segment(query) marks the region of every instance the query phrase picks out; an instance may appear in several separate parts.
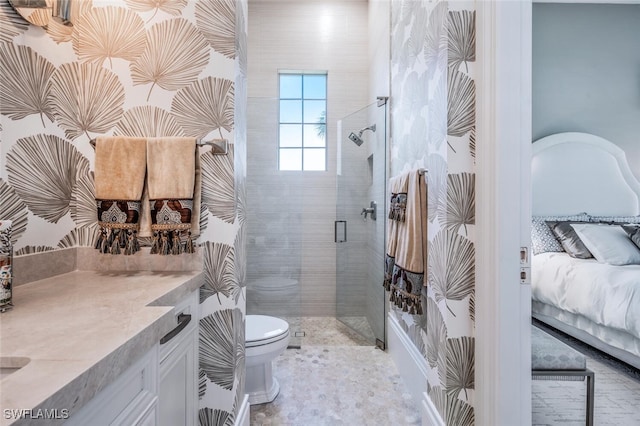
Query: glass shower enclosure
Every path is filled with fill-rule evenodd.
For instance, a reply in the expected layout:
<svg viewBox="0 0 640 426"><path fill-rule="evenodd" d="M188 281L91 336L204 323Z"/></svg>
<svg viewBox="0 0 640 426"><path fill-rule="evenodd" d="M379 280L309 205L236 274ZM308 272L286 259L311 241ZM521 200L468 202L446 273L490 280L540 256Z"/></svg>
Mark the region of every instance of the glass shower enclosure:
<svg viewBox="0 0 640 426"><path fill-rule="evenodd" d="M336 254L336 311L337 319L355 331L372 344L385 348L385 317L386 313L385 292L383 288L386 210L387 144L387 98L379 98L376 102L338 121L337 190L335 230Z"/></svg>

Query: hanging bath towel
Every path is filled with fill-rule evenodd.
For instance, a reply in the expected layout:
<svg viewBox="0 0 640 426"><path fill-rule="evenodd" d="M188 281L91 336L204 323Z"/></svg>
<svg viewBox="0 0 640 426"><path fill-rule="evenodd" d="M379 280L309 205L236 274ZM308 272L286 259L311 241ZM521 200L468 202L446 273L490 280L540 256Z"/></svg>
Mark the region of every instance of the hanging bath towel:
<svg viewBox="0 0 640 426"><path fill-rule="evenodd" d="M195 138L180 137L148 138L147 149L147 189L149 212L143 219L143 234L153 233L152 254L179 254L183 252L194 253L194 240L199 234L199 219L201 199L201 183L199 157Z"/></svg>
<svg viewBox="0 0 640 426"><path fill-rule="evenodd" d="M421 315L423 312L421 300L422 287L426 285L427 245L427 191L425 179L417 169L390 179L390 208L388 218L387 245L385 260L384 288L390 292L390 300L405 312Z"/></svg>
<svg viewBox="0 0 640 426"><path fill-rule="evenodd" d="M145 183L146 161L146 139L121 136L116 137L97 137L95 148L95 194L100 234L95 247L103 253L118 254L122 252L126 254L134 254L139 248L137 241L137 233L140 228L140 220L142 212L141 205L143 190Z"/></svg>

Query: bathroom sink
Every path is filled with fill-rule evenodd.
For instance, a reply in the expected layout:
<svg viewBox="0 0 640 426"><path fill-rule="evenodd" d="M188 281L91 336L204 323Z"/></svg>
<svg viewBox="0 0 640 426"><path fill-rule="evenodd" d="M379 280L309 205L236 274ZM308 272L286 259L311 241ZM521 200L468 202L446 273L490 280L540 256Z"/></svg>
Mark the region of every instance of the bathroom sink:
<svg viewBox="0 0 640 426"><path fill-rule="evenodd" d="M30 361L30 359L25 357L0 357L0 380L1 380L22 368L27 365Z"/></svg>

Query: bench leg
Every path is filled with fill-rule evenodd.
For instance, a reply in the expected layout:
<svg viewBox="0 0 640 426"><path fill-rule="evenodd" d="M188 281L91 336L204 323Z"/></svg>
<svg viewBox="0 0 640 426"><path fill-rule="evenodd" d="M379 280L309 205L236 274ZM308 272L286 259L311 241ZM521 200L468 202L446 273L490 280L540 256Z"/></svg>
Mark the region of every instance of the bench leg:
<svg viewBox="0 0 640 426"><path fill-rule="evenodd" d="M586 426L594 426L594 403L595 387L594 372L588 369L585 370L532 370L532 378L539 377L563 377L561 376L573 377L577 376L586 378L586 416Z"/></svg>
<svg viewBox="0 0 640 426"><path fill-rule="evenodd" d="M594 396L595 386L594 373L588 369L585 375L586 379L587 390L586 395L586 426L593 426L594 422Z"/></svg>

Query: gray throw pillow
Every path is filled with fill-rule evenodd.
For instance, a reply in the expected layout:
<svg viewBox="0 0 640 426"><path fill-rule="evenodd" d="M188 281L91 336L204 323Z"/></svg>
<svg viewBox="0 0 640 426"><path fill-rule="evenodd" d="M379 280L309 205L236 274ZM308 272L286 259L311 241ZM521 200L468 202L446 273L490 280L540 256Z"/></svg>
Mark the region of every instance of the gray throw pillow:
<svg viewBox="0 0 640 426"><path fill-rule="evenodd" d="M562 246L545 221L539 218L534 217L532 220L531 237L533 254L535 255L548 252L563 252L564 250Z"/></svg>
<svg viewBox="0 0 640 426"><path fill-rule="evenodd" d="M586 259L593 257L591 253L580 239L579 237L571 225L571 222L547 222L547 223L560 242L565 251L571 256L575 258Z"/></svg>
<svg viewBox="0 0 640 426"><path fill-rule="evenodd" d="M622 225L622 227L634 244L639 248L640 248L640 226L636 225Z"/></svg>

